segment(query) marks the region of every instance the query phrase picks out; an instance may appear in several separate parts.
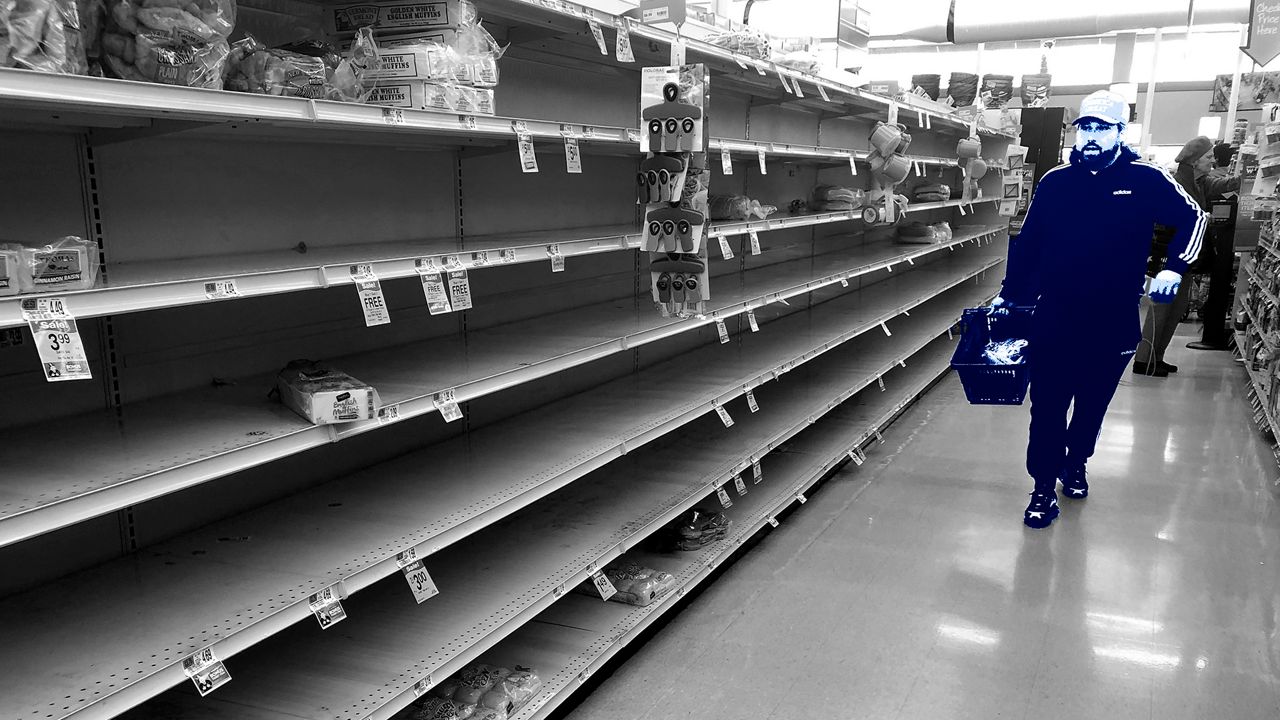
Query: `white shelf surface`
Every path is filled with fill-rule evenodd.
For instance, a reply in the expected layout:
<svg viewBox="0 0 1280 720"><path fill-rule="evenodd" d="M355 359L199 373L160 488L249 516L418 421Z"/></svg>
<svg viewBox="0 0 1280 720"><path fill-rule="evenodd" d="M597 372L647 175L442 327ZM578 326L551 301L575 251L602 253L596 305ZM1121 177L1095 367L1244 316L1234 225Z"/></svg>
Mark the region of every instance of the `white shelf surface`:
<svg viewBox="0 0 1280 720"><path fill-rule="evenodd" d="M380 427L379 420L315 427L279 404L263 398L271 378L251 378L233 386L202 389L128 405L121 420L105 412L7 430L10 441L0 453L0 461L13 471L0 478L0 545L9 544L124 507ZM703 319L664 319L648 308L638 310L609 303L470 333L464 347L459 339L439 339L331 361L356 377L379 388L384 404L398 407L400 421L436 411L433 398L440 390L453 389L460 403L562 371L631 348L693 330L714 321L819 289L837 287L844 278L854 278L964 244L980 244L1003 231L994 226L961 226L950 244L919 246L869 245L749 271L740 287L712 296L713 314ZM56 452L67 432L78 438L76 454Z"/></svg>
<svg viewBox="0 0 1280 720"><path fill-rule="evenodd" d="M456 238L309 249L306 253L287 251L247 254L230 257L201 257L162 262L113 264L106 267L109 283L94 289L57 294L74 317L85 318L228 300L209 296L205 284L233 279L240 297L253 297L354 284L350 270L352 264L368 263L380 280L418 276L418 259L431 259L438 268L453 255L469 270L518 263L550 263L549 246L556 243L565 258L599 253L636 250L643 240L632 224L465 238L466 247L459 250ZM764 221L712 223L711 233L728 235L816 225L860 219L860 211L795 215ZM23 299L42 295L23 295L0 298L0 328L26 325L21 309ZM909 205L908 213L959 205L962 201ZM510 251L511 262L503 262L500 253ZM485 261L472 255L480 251L488 253Z"/></svg>
<svg viewBox="0 0 1280 720"><path fill-rule="evenodd" d="M229 664L233 676L243 675L248 681L221 688L215 696L190 701L224 707L245 720L270 717L347 718L387 718L413 700L412 685L425 678L442 679L555 602L563 592L706 497L731 474L798 433L839 402L868 386L936 337L956 320L960 307L992 296L994 284L961 287L923 308L892 338L873 334L798 371L778 385L760 388L761 413L735 407L741 419L727 430L714 415L589 477L426 560L441 594L418 608L401 582L382 583L345 603L350 617L338 630L325 633L309 623L300 624ZM740 500L776 508L775 462L766 460L764 481ZM322 667L307 667L306 657L328 657ZM171 695L192 696L185 688ZM873 427L859 428L868 436Z"/></svg>
<svg viewBox="0 0 1280 720"><path fill-rule="evenodd" d="M163 548L109 564L0 602L0 616L43 618L8 635L0 666L16 690L9 698L22 720L42 718L48 698L67 698L58 717L107 717L185 681L181 660L211 644L225 660L308 616L307 596L340 581L353 594L398 571L394 554L413 547L436 570L430 555L627 454L684 426L783 372L799 366L888 320L908 333L922 321L918 313L899 322L894 318L950 288L962 286L1004 257L987 248L952 258L778 320L728 346L710 346L584 393L372 468L166 544ZM73 621L88 612L111 621L87 625ZM216 542L219 537L251 537L248 542ZM780 390L784 396L793 390L784 374ZM100 682L98 696L80 690ZM72 591L93 586L91 595ZM396 582L384 584L408 592Z"/></svg>

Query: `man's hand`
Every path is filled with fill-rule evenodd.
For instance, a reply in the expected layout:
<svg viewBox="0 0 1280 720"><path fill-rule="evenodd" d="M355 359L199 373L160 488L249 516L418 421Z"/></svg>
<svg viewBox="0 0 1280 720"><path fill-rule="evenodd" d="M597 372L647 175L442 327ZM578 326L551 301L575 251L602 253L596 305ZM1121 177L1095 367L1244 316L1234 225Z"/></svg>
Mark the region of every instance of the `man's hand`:
<svg viewBox="0 0 1280 720"><path fill-rule="evenodd" d="M1162 270L1154 279L1151 284L1149 295L1154 302L1161 303L1171 303L1179 289L1182 277L1179 273L1169 270Z"/></svg>
<svg viewBox="0 0 1280 720"><path fill-rule="evenodd" d="M990 315L995 314L1008 315L1008 302L1001 297L997 296L992 300L990 305L987 309L987 314Z"/></svg>

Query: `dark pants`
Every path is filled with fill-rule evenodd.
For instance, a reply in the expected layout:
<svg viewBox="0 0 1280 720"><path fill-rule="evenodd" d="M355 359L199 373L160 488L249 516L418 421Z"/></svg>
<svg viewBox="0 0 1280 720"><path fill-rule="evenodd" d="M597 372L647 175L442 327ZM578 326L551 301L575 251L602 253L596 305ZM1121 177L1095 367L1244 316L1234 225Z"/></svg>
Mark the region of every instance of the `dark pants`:
<svg viewBox="0 0 1280 720"><path fill-rule="evenodd" d="M1093 455L1106 411L1130 358L1129 354L1100 354L1096 352L1081 353L1069 351L1038 353L1032 361L1030 390L1031 408L1030 436L1027 453L1027 469L1040 492L1053 489L1061 471L1068 463L1082 464ZM1069 424L1067 416L1074 400Z"/></svg>
<svg viewBox="0 0 1280 720"><path fill-rule="evenodd" d="M1204 323L1202 341L1209 344L1226 345L1229 338L1229 332L1226 328L1226 318L1229 311L1229 298L1234 281L1234 254L1233 250L1234 234L1230 227L1211 228L1209 241L1205 246L1203 263L1210 275L1208 294L1200 313Z"/></svg>

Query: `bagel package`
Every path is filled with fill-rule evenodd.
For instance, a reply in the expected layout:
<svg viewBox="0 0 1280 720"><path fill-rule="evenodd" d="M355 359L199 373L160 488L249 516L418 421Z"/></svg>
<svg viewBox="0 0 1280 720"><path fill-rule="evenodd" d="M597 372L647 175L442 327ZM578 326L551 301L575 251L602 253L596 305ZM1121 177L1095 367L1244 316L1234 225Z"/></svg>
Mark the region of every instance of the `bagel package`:
<svg viewBox="0 0 1280 720"><path fill-rule="evenodd" d="M230 52L227 38L235 27L236 7L234 0L107 0L107 26L101 40L101 59L105 72L122 79L194 87L222 89L225 63Z"/></svg>
<svg viewBox="0 0 1280 720"><path fill-rule="evenodd" d="M0 0L0 66L56 73L87 74L87 61L84 39L94 37L93 27L86 27L82 20L81 11L75 0ZM86 1L84 11L86 18L90 17L92 4Z"/></svg>
<svg viewBox="0 0 1280 720"><path fill-rule="evenodd" d="M231 45L225 73L225 89L250 93L358 102L366 102L374 86L374 72L378 62L378 51L371 29L363 28L356 36L346 52L341 54L326 43L312 41L297 43L280 48L268 48L249 35Z"/></svg>

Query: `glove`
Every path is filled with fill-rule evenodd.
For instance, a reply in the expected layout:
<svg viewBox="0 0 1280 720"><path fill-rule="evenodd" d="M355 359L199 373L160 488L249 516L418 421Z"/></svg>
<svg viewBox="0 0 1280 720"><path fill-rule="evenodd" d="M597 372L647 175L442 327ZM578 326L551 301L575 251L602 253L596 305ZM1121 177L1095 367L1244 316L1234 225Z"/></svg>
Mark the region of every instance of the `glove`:
<svg viewBox="0 0 1280 720"><path fill-rule="evenodd" d="M1154 302L1161 303L1171 303L1179 288L1182 277L1179 273L1168 270L1162 270L1153 280L1150 287L1149 295Z"/></svg>

